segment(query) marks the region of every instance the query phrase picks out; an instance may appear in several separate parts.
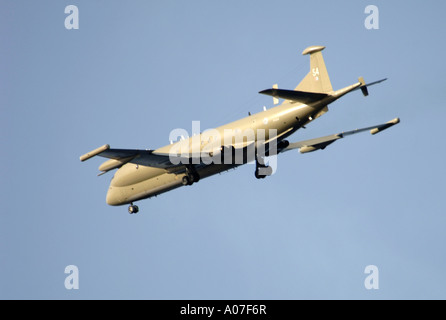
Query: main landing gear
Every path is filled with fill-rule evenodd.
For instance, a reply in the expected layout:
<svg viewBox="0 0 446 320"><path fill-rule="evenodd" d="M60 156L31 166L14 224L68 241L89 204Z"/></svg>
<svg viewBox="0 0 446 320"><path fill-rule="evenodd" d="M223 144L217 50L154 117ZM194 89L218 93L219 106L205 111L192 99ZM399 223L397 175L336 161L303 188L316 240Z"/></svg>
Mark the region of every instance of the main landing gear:
<svg viewBox="0 0 446 320"><path fill-rule="evenodd" d="M272 175L272 167L265 165L264 159L262 157L256 156L256 162L255 177L258 179L263 179L267 177L268 176Z"/></svg>
<svg viewBox="0 0 446 320"><path fill-rule="evenodd" d="M200 177L197 171L196 171L195 167L191 166L186 166L186 174L182 179L182 183L184 186L191 185L194 183L198 182L200 179Z"/></svg>
<svg viewBox="0 0 446 320"><path fill-rule="evenodd" d="M138 206L134 205L133 204L132 202L128 208L129 215L130 214L135 214L139 212L139 210Z"/></svg>

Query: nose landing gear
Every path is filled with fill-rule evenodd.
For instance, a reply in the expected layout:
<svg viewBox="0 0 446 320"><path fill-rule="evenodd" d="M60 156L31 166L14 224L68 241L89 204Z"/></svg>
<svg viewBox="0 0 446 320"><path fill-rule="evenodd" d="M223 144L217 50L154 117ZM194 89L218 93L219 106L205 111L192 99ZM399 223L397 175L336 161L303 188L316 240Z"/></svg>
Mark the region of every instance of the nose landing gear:
<svg viewBox="0 0 446 320"><path fill-rule="evenodd" d="M129 215L130 214L135 214L139 212L139 210L138 206L134 205L133 204L132 202L128 208Z"/></svg>

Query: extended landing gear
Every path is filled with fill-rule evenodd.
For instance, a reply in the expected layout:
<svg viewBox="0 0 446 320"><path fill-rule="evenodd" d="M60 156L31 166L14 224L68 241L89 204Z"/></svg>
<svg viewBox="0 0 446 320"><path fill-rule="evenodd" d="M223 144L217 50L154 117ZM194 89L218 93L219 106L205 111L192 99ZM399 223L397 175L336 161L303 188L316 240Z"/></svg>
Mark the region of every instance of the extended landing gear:
<svg viewBox="0 0 446 320"><path fill-rule="evenodd" d="M256 159L256 164L255 177L258 179L263 179L267 177L268 176L272 175L272 167L265 165L264 160L263 158L257 156Z"/></svg>
<svg viewBox="0 0 446 320"><path fill-rule="evenodd" d="M182 183L185 187L187 185L191 185L194 183L199 182L200 178L199 174L193 166L187 166L186 169L186 174L182 179Z"/></svg>
<svg viewBox="0 0 446 320"><path fill-rule="evenodd" d="M138 206L134 205L133 204L132 202L128 208L129 215L130 214L135 214L139 212L139 210Z"/></svg>

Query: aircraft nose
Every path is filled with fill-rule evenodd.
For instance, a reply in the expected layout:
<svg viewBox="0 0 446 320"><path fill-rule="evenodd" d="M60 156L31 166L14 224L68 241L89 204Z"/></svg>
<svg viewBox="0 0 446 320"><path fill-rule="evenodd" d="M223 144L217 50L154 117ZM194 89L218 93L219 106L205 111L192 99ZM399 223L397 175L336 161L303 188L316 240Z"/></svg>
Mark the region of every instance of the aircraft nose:
<svg viewBox="0 0 446 320"><path fill-rule="evenodd" d="M106 202L108 205L115 206L123 204L120 195L120 191L119 193L118 188L110 186L106 197Z"/></svg>

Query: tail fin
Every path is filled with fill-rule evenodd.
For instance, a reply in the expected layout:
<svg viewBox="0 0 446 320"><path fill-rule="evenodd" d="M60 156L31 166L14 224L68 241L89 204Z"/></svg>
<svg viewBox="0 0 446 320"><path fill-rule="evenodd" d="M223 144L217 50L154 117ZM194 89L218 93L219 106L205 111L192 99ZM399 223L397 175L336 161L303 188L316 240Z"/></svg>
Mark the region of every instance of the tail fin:
<svg viewBox="0 0 446 320"><path fill-rule="evenodd" d="M310 72L306 76L294 90L302 91L318 93L325 93L333 91L332 87L321 51L326 48L322 46L311 46L304 50L302 54L305 55L310 54Z"/></svg>

